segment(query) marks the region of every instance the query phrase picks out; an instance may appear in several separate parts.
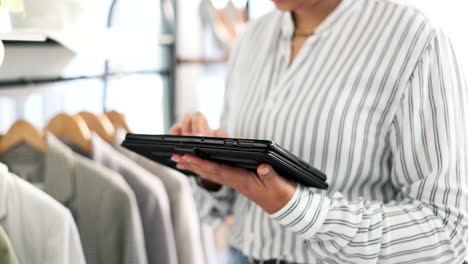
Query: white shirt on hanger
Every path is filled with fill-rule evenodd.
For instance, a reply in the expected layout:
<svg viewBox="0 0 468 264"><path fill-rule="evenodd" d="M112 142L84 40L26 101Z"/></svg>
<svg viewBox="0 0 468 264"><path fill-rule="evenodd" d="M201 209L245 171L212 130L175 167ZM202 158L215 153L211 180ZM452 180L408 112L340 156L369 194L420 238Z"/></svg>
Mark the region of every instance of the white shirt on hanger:
<svg viewBox="0 0 468 264"><path fill-rule="evenodd" d="M8 171L8 169L5 165L0 163L0 226L4 229L10 240L19 262L20 263L72 264L84 264L85 260L78 232L74 221L69 211L59 203L40 190Z"/></svg>

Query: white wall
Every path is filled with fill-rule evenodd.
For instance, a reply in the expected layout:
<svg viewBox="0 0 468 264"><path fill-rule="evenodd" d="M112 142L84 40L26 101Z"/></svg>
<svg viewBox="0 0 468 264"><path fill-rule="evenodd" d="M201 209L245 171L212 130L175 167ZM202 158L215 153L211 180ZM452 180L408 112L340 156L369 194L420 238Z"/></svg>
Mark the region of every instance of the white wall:
<svg viewBox="0 0 468 264"><path fill-rule="evenodd" d="M249 3L249 16L253 19L255 19L263 15L273 9L274 7L273 3L269 0L250 0Z"/></svg>

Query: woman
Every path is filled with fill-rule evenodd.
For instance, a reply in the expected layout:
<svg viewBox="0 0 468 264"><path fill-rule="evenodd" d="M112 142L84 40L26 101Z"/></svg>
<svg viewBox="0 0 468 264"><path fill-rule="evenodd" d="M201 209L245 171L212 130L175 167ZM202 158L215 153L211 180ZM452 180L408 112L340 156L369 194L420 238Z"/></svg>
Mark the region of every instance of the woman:
<svg viewBox="0 0 468 264"><path fill-rule="evenodd" d="M227 81L226 102L222 126L231 136L274 140L328 175L329 190L325 191L305 187L278 175L269 164L260 164L256 173L211 162L189 155L173 155L179 168L193 171L204 179L197 193L202 216L215 224L228 215L234 215L235 221L229 233L228 241L242 259L248 259L253 263L332 263L461 263L466 254L468 219L467 209L468 191L466 178L467 150L467 90L458 64L445 35L434 27L425 16L415 9L387 0L273 0L278 9L249 26L232 53ZM215 136L227 136L226 131L210 129L201 114L193 114L173 127L172 134Z"/></svg>

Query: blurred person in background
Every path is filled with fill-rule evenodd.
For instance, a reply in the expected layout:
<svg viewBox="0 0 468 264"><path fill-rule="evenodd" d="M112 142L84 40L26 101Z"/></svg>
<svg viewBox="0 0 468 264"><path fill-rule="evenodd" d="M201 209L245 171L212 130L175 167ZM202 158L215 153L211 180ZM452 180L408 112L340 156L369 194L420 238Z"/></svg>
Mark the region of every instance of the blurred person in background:
<svg viewBox="0 0 468 264"><path fill-rule="evenodd" d="M212 36L216 46L222 53L220 57L221 61L227 60L228 55L233 43L245 27L247 20L247 12L246 7L247 1L243 0L237 0L233 2L224 0L201 0L199 11L202 23ZM211 53L213 51L206 51ZM213 54L208 54L209 56Z"/></svg>

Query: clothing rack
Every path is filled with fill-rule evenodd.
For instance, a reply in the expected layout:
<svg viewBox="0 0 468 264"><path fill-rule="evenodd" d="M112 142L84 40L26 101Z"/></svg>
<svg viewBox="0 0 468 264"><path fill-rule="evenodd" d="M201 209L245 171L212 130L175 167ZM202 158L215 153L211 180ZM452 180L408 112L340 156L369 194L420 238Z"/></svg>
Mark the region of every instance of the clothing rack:
<svg viewBox="0 0 468 264"><path fill-rule="evenodd" d="M164 126L167 131L175 120L175 100L176 78L176 66L177 62L176 55L176 21L177 5L176 0L158 0L161 4L161 8L167 1L171 2L172 11L175 19L170 21L163 15L163 29L164 33L159 37L158 48L162 49L164 53L162 67L158 69L144 70L139 70L120 72L111 72L109 65L110 61L105 61L104 70L102 74L83 75L73 76L59 76L40 78L32 78L6 79L0 80L0 89L5 88L14 88L14 87L52 83L66 82L89 79L100 79L103 83L103 111L107 111L106 106L108 95L108 82L111 77L119 77L129 75L138 75L142 74L159 75L163 78L164 100L165 104L164 109L165 114L164 119ZM15 45L61 45L50 39L43 41L33 41L21 39L15 40L3 40L5 47ZM107 28L112 27L112 21L118 0L113 0L109 8L107 20ZM160 9L161 14L164 13Z"/></svg>

